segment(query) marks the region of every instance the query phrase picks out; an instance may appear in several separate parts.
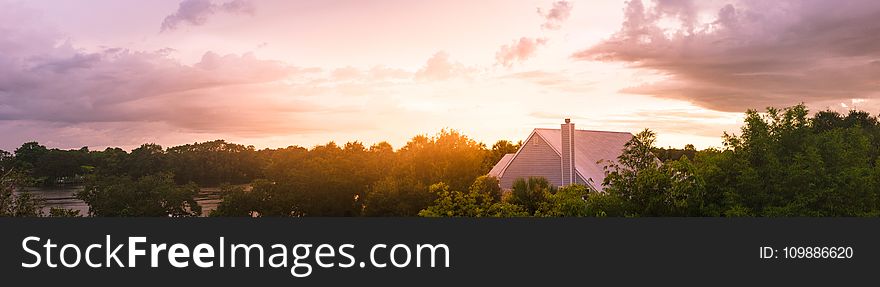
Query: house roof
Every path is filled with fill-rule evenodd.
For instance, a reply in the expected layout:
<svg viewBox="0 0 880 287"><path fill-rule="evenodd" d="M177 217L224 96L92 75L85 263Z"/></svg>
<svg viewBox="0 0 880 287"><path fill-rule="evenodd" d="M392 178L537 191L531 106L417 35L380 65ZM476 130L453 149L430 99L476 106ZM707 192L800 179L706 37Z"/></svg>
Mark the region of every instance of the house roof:
<svg viewBox="0 0 880 287"><path fill-rule="evenodd" d="M593 179L593 186L598 190L602 190L601 186L605 177L604 166L608 163L599 163L599 161L605 161L616 162L618 157L622 154L624 146L633 136L631 133L625 132L593 131L589 130L575 130L575 146L574 150L575 166L576 170L585 180ZM561 129L535 129L535 132L551 145L558 154L562 150Z"/></svg>
<svg viewBox="0 0 880 287"><path fill-rule="evenodd" d="M595 131L589 130L575 130L575 136L574 140L575 144L574 152L576 172L583 178L587 180L592 179L592 186L597 190L603 190L602 183L605 177L604 166L611 162L617 162L617 158L622 154L624 146L633 136L631 133L625 132ZM551 129L537 128L532 132L541 138L551 146L555 152L561 156L562 144L561 133L561 129ZM514 155L508 154L490 171L490 175L500 176L502 174L514 157Z"/></svg>
<svg viewBox="0 0 880 287"><path fill-rule="evenodd" d="M586 180L592 179L594 187L598 190L602 190L601 186L605 177L604 166L608 163L597 163L600 161L605 161L616 162L618 157L622 154L624 146L633 136L631 133L625 132L593 131L591 130L575 130L575 136L574 140L575 146L575 167L577 172ZM543 129L539 128L534 131L550 144L558 154L562 150L561 129Z"/></svg>
<svg viewBox="0 0 880 287"><path fill-rule="evenodd" d="M496 177L500 177L501 174L504 169L508 164L514 157L515 153L508 153L510 154L505 154L494 167L490 170L488 175L491 176Z"/></svg>

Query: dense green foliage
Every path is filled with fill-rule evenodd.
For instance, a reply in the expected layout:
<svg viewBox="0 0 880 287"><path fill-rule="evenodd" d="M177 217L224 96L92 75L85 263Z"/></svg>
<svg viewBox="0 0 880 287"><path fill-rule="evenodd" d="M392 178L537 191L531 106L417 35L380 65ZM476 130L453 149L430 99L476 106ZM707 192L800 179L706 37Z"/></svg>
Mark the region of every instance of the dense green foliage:
<svg viewBox="0 0 880 287"><path fill-rule="evenodd" d="M180 186L175 184L171 174L163 174L149 175L134 179L129 176L112 176L100 177L89 181L83 190L77 193L78 198L84 201L90 206L89 213L95 216L105 216L109 217L128 216L156 217L169 216L173 217L196 216L201 215L201 207L195 202L194 197L199 191L198 186L191 184Z"/></svg>
<svg viewBox="0 0 880 287"><path fill-rule="evenodd" d="M880 123L867 113L856 110L844 115L831 111L822 111L811 117L803 104L782 110L770 108L764 114L748 110L740 135L725 134L723 148L697 151L690 145L682 149L661 149L654 146L655 134L649 130L642 131L626 144L623 155L614 162L607 162L603 193L594 191L582 186L569 186L556 190L541 178L521 179L515 182L509 196L504 201L533 216L879 216L880 210ZM448 214L455 216L469 213L447 203L453 201L470 202L455 192L445 192L429 210L431 215Z"/></svg>
<svg viewBox="0 0 880 287"><path fill-rule="evenodd" d="M436 198L433 204L420 212L418 215L428 217L472 217L523 216L528 215L518 206L510 204L502 200L502 192L497 179L493 177L482 176L477 178L471 187L466 191L451 190L450 186L443 183L439 183L431 186L430 191Z"/></svg>
<svg viewBox="0 0 880 287"><path fill-rule="evenodd" d="M251 190L231 188L225 188L223 202L212 215L223 216L414 216L427 207L435 200L437 194L428 187L439 182L458 188L470 186L476 178L488 171L482 164L493 151L455 131L444 130L433 137L417 136L398 151L394 151L390 145L383 142L367 148L359 142L348 143L341 147L332 142L309 149L298 147L259 151L260 161L265 164L262 172L266 180L255 181Z"/></svg>
<svg viewBox="0 0 880 287"><path fill-rule="evenodd" d="M876 216L880 213L880 181L880 167L877 162L880 149L880 126L875 118L864 112L852 111L846 116L830 111L823 111L810 118L805 107L800 105L783 110L769 109L764 116L754 111L747 112L741 135L725 135L725 149L721 151L711 150L698 153L693 164L693 173L697 179L705 181L704 187L706 204L703 214L712 215L718 213L731 216Z"/></svg>
<svg viewBox="0 0 880 287"><path fill-rule="evenodd" d="M215 211L210 214L212 216L227 216L246 217L269 216L300 216L304 214L300 211L303 204L298 200L299 194L290 190L289 186L265 180L255 180L250 190L241 186L226 185L220 188L223 194L223 203L219 205Z"/></svg>
<svg viewBox="0 0 880 287"><path fill-rule="evenodd" d="M683 149L679 149L670 147L664 148L654 148L653 151L654 155L662 162L668 162L668 161L681 159L684 157L693 160L697 152L696 148L691 144L687 144Z"/></svg>
<svg viewBox="0 0 880 287"><path fill-rule="evenodd" d="M97 172L102 175L139 177L164 172L171 172L176 182L182 184L193 182L206 186L215 186L225 182L236 183L247 183L255 178L259 178L262 170L256 150L251 146L247 147L219 140L209 142L190 144L170 148L166 150L155 144L145 144L133 150L129 153L119 148L108 148L102 151L91 151L85 147L75 150L49 149L35 142L25 143L14 151L14 159L11 165L24 172L39 185L82 184L85 175Z"/></svg>
<svg viewBox="0 0 880 287"><path fill-rule="evenodd" d="M22 184L22 177L13 170L6 167L0 167L0 217L23 217L42 216L42 200L28 192L15 193ZM2 158L0 158L0 163L2 163Z"/></svg>
<svg viewBox="0 0 880 287"><path fill-rule="evenodd" d="M811 115L802 104L781 110L769 108L765 113L749 110L740 133L723 135L724 146L697 151L691 144L681 149L654 147L654 133L646 129L626 144L623 155L615 161L604 162L607 176L600 192L586 186L554 187L544 178L517 179L510 191L501 192L497 180L483 175L505 154L516 152L520 145L500 140L489 148L455 131L444 130L433 136L417 135L397 151L385 142L367 147L356 141L341 146L332 142L309 149L297 146L260 150L219 140L166 148L148 143L129 152L113 147L102 151L49 149L34 142L25 143L12 153L0 151L0 171L12 171L36 185L82 184L87 188L78 195L91 206L90 215L111 216L197 216L201 211L195 200L199 186L221 186L222 201L212 216L456 216L475 217L506 216L880 216L880 124L874 116L858 110L844 115L827 110ZM3 193L0 199L3 215L41 215L40 201L26 193L12 192L23 183L6 178L0 181ZM51 210L50 216L78 216L73 211Z"/></svg>
<svg viewBox="0 0 880 287"><path fill-rule="evenodd" d="M28 192L18 192L22 186L27 185L27 177L17 170L15 159L11 153L0 150L0 217L6 217L11 216L15 217L36 216L42 216L42 200Z"/></svg>
<svg viewBox="0 0 880 287"><path fill-rule="evenodd" d="M692 160L685 157L660 164L646 164L651 157L645 153L653 141L653 134L648 131L641 133L628 147L618 166L611 166L605 183L608 194L617 198L625 215L640 216L880 216L880 170L877 153L880 149L880 127L876 118L864 112L854 110L845 116L832 111L821 111L811 118L803 104L781 110L770 108L763 114L752 110L747 112L740 135L725 134L723 149L709 149L696 152Z"/></svg>

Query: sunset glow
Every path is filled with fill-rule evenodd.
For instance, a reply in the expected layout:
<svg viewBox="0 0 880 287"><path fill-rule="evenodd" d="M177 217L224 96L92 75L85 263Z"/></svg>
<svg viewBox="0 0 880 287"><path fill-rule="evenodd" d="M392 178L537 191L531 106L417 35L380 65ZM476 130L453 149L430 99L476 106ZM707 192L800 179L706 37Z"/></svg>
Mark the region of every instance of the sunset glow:
<svg viewBox="0 0 880 287"><path fill-rule="evenodd" d="M637 132L647 127L658 133L658 146L720 146L723 132L738 132L744 110L804 103L813 110L858 108L876 113L880 70L880 1L841 5L828 1L377 1L188 0L136 1L0 1L0 149L11 150L29 140L52 147L65 148L120 146L128 150L148 141L166 146L217 139L264 148L355 141L371 144L384 140L399 148L412 136L452 128L489 145L499 139L520 140L539 127L557 128L567 116L581 129Z"/></svg>

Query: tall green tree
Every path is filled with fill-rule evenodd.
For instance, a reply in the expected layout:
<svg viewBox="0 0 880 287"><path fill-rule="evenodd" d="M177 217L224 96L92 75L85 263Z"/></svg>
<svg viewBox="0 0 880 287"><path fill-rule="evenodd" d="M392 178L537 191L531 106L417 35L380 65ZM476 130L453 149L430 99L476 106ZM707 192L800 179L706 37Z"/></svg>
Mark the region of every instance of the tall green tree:
<svg viewBox="0 0 880 287"><path fill-rule="evenodd" d="M606 167L606 176L604 182L604 191L625 201L626 214L638 216L697 216L701 214L703 205L704 181L694 174L694 167L686 157L662 165L654 153L655 133L646 129L636 135L624 145L624 150L615 162L609 163Z"/></svg>
<svg viewBox="0 0 880 287"><path fill-rule="evenodd" d="M521 146L522 142L513 143L507 140L499 140L488 150L483 163L483 170L486 174L497 163L499 162L504 155L512 153L516 153Z"/></svg>
<svg viewBox="0 0 880 287"><path fill-rule="evenodd" d="M21 171L32 170L36 166L38 162L42 157L48 153L48 150L45 146L41 145L37 142L29 142L25 143L14 151L16 162Z"/></svg>
<svg viewBox="0 0 880 287"><path fill-rule="evenodd" d="M783 109L769 108L763 115L753 110L746 113L746 119L740 135L726 135L724 151L697 161L698 169L707 180L706 185L712 189L719 190L724 194L727 215L779 216L873 216L878 214L878 172L877 155L880 132L876 118L865 112L852 111L845 117L833 111L821 111L811 118L805 106L799 105Z"/></svg>
<svg viewBox="0 0 880 287"><path fill-rule="evenodd" d="M453 190L466 190L476 178L486 173L482 165L486 152L485 146L469 138L454 130L441 130L438 134L432 137L422 136L416 136L398 151L399 155L399 160L394 171L396 176L412 178L427 186L435 183L442 182L447 183Z"/></svg>
<svg viewBox="0 0 880 287"><path fill-rule="evenodd" d="M200 189L194 184L176 185L172 174L167 173L148 175L135 179L129 176L94 177L75 195L89 205L89 214L94 216L115 217L180 217L197 216L201 214L201 206L194 200Z"/></svg>

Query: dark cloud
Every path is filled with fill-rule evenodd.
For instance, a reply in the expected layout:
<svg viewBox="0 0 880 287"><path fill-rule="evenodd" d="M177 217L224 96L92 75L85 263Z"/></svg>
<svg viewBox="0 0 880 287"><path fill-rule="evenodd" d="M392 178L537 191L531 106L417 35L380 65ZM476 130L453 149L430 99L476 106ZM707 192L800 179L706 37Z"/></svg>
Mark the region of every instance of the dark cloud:
<svg viewBox="0 0 880 287"><path fill-rule="evenodd" d="M573 6L570 2L566 1L559 1L554 3L552 8L548 10L537 8L537 13L545 18L545 22L541 27L545 29L555 30L559 29L563 23L567 20L570 15Z"/></svg>
<svg viewBox="0 0 880 287"><path fill-rule="evenodd" d="M253 15L255 8L254 4L248 0L235 0L219 4L214 3L209 0L185 0L180 3L177 11L169 16L166 16L161 25L160 29L162 32L175 29L182 23L198 26L207 23L209 17L217 13L240 14Z"/></svg>
<svg viewBox="0 0 880 287"><path fill-rule="evenodd" d="M714 8L704 7L709 2L680 0L660 0L648 5L635 0L629 2L624 10L625 18L620 31L596 45L573 55L574 59L626 62L634 67L657 71L663 80L626 88L625 92L685 100L715 110L740 112L748 108L762 108L766 106L785 106L804 102L808 103L847 102L854 98L873 99L880 96L880 65L876 64L880 55L880 2L864 0L826 1L734 1Z"/></svg>
<svg viewBox="0 0 880 287"><path fill-rule="evenodd" d="M522 62L532 57L537 50L539 46L546 44L548 40L545 38L532 38L522 37L511 44L502 46L496 53L496 59L497 63L506 67L510 67L517 62Z"/></svg>

